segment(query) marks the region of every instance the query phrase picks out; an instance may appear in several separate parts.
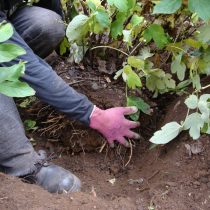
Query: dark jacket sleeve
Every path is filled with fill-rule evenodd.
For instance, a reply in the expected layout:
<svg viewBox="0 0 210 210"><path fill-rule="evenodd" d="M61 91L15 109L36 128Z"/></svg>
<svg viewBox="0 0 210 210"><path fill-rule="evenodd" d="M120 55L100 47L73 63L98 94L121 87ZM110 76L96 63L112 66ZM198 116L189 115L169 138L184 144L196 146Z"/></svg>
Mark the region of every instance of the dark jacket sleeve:
<svg viewBox="0 0 210 210"><path fill-rule="evenodd" d="M58 110L64 113L68 116L81 122L89 126L89 118L94 106L88 99L87 97L81 94L76 91L63 81L49 65L43 60L34 54L33 52L25 42L18 34L15 30L13 35L9 42L14 43L24 48L26 52L26 54L18 57L17 59L7 63L0 63L0 66L10 66L17 63L21 60L26 62L26 69L25 74L22 78L22 80L28 83L36 92L36 96L45 102L53 106ZM4 19L0 13L0 20Z"/></svg>
<svg viewBox="0 0 210 210"><path fill-rule="evenodd" d="M43 101L53 106L58 110L64 113L68 116L81 122L89 126L89 118L91 113L93 109L93 105L87 98L87 97L79 93L72 88L68 85L52 70L50 66L41 59L37 57L33 59L26 64L26 70L25 74L22 78L22 80L28 83L36 92L36 96Z"/></svg>

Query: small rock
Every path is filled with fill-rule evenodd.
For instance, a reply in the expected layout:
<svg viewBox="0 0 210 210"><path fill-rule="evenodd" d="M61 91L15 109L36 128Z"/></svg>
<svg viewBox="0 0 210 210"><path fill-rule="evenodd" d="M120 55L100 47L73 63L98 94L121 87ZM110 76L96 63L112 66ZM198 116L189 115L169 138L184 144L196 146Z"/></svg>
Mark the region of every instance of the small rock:
<svg viewBox="0 0 210 210"><path fill-rule="evenodd" d="M196 202L201 200L203 198L203 194L199 193L195 193L193 196L195 201L196 201Z"/></svg>
<svg viewBox="0 0 210 210"><path fill-rule="evenodd" d="M177 185L177 183L173 182L169 182L171 181L167 182L166 181L166 185L167 185L171 187L176 187Z"/></svg>
<svg viewBox="0 0 210 210"><path fill-rule="evenodd" d="M92 83L92 88L93 90L97 90L100 89L99 85L95 82Z"/></svg>
<svg viewBox="0 0 210 210"><path fill-rule="evenodd" d="M142 184L144 180L145 179L142 178L138 179L129 179L128 182L130 185L137 184Z"/></svg>
<svg viewBox="0 0 210 210"><path fill-rule="evenodd" d="M198 181L194 181L193 184L193 185L200 186L202 184Z"/></svg>
<svg viewBox="0 0 210 210"><path fill-rule="evenodd" d="M209 181L207 177L201 177L200 180L200 182L204 183L208 183Z"/></svg>

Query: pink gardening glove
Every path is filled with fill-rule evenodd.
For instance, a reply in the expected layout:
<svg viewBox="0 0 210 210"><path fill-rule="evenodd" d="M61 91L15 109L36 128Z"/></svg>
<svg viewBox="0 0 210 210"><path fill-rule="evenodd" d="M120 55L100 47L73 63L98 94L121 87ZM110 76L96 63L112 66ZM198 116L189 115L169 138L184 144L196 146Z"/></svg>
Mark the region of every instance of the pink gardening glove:
<svg viewBox="0 0 210 210"><path fill-rule="evenodd" d="M114 147L114 142L115 140L127 147L129 147L129 143L126 141L125 137L130 138L139 139L140 135L130 130L130 129L138 127L140 123L128 120L124 117L124 115L128 115L134 113L135 113L139 110L135 107L121 107L111 108L106 110L102 110L95 106L93 111L90 117L90 127L97 130L98 131L106 138L111 147Z"/></svg>

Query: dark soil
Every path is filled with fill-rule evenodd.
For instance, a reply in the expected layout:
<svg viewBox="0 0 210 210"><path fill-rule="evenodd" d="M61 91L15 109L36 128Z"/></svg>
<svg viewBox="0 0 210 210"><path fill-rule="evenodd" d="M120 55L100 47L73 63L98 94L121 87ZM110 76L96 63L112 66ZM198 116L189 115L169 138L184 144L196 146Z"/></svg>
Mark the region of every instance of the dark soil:
<svg viewBox="0 0 210 210"><path fill-rule="evenodd" d="M0 174L0 209L5 210L13 210L18 209L23 210L34 209L38 210L53 209L59 210L64 209L83 209L87 210L91 209L160 210L210 210L210 140L209 136L202 136L199 141L194 141L184 133L171 143L167 145L150 150L149 138L158 127L167 122L174 120L180 121L186 114L185 106L179 105L183 102L182 98L175 99L171 95L157 100L152 100L149 95L143 92L137 92L152 106L153 112L152 116L142 115L140 120L141 124L141 128L137 130L142 136L141 140L133 142L132 153L131 150L118 145L113 149L104 144L103 138L97 133L79 124L67 119L52 109L38 102L33 104L27 111L24 111L24 118L33 117L39 121L39 131L28 135L36 140L36 149L43 148L48 151L49 155L53 153L56 157L53 162L70 170L80 178L83 184L82 193L60 195L50 194L37 186L24 183L19 179ZM87 94L90 99L96 104L102 108L106 108L124 105L124 88L122 84L112 80L112 75L105 74L95 71L91 71L88 67L88 71L82 70L83 66L73 67L61 60L52 63L63 78L81 92ZM197 148L196 152L187 148Z"/></svg>

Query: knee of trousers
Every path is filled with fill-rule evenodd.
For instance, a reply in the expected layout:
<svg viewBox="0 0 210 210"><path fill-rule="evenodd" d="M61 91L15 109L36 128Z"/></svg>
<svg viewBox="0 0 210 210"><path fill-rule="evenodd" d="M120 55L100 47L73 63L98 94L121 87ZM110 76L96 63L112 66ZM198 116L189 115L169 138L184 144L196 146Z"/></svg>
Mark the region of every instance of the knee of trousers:
<svg viewBox="0 0 210 210"><path fill-rule="evenodd" d="M33 6L31 7L25 7L19 10L14 14L12 18L12 22L16 30L20 35L32 49L36 52L36 50L41 50L36 48L44 48L55 49L65 36L65 29L64 24L61 18L58 14L53 11L44 8Z"/></svg>

